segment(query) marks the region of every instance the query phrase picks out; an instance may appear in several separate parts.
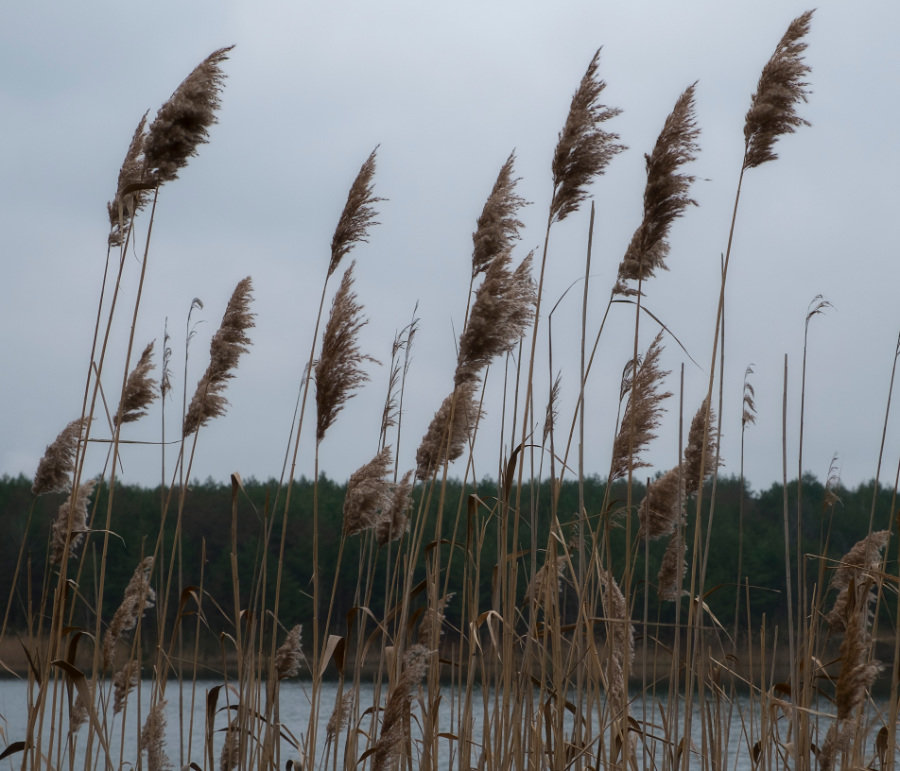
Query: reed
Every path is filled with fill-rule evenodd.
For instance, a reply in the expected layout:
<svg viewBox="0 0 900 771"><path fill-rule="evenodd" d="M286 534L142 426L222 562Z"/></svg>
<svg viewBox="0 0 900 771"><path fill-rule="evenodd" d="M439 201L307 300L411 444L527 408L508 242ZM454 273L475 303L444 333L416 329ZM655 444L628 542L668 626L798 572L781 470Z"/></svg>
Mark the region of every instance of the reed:
<svg viewBox="0 0 900 771"><path fill-rule="evenodd" d="M355 394L374 377L359 334L366 323L350 253L367 243L377 215L375 149L358 169L333 234L310 351L302 369L280 479L257 501L237 472L231 476L231 507L194 545L184 531L192 466L206 425L227 415L226 388L251 350L253 284L249 276L237 283L210 346L208 365L189 400L185 376L177 460L162 475L158 528L120 549L115 530L125 512L116 484L128 426L160 408L164 448L174 344L164 325L161 365L154 380L153 342L131 363L157 198L210 136L222 95L228 47L215 51L193 70L149 123L145 114L131 138L108 211L110 230L81 413L50 444L34 476L32 513L53 493L66 495L47 527L38 583L23 541L0 632L2 656L20 632L28 682L27 730L0 751L24 769L195 768L652 769L797 768L894 768L897 656L890 704L872 713L869 700L882 668L875 655L879 639L900 650L900 635L884 601L900 581L889 549L894 527L868 529L839 560L830 536L838 476L830 469L818 545L805 534L802 476L792 519L784 451L783 582L789 611L755 629L750 626L754 563L744 555L756 524L745 516L743 496L730 585L709 585L719 479L722 425L725 291L744 174L773 160L778 139L807 124L796 108L809 96L804 52L812 13L795 18L764 68L745 119L744 150L717 295L707 299L714 324L706 390L686 394L682 369L678 414L670 414L669 363L681 348L677 319L658 319L646 288L672 253L671 225L695 207L687 165L700 151L695 82L680 94L648 156L641 218L612 279L598 330L589 330L587 309L593 301L594 206L587 224L582 311L577 331L561 330L543 301L554 227L579 215L595 184L624 147L606 125L619 111L603 104L598 49L577 87L550 161L552 181L542 253L518 255L523 227L513 152L506 157L477 220L456 360L407 471L399 453L410 427L403 403L417 386L410 352L419 323L416 314L391 343L385 398L367 461L346 482L337 529L322 515L334 491L319 474L319 449ZM124 359L118 372L107 359L108 339L122 321L127 251L142 217L147 225ZM643 485L637 478L662 424L678 420L677 459ZM606 441L610 460L599 503L588 501L583 444ZM476 459L485 430L507 442L494 483L475 480ZM207 540L219 542L225 556L214 568L229 575L230 596L214 596L206 587ZM587 397L607 402L618 418L608 438L585 425ZM756 420L755 393L746 368L742 399L739 493L743 495L744 433ZM605 359L599 343L618 324L632 351L625 363ZM296 466L302 452L315 459L310 499L297 502ZM589 381L594 364L622 373L619 390L605 395ZM580 339L579 366L554 358L554 334ZM87 442L106 441L110 451L104 467L88 475ZM579 494L572 511L560 502L564 475L575 475ZM28 596L24 628L10 629L11 605ZM734 588L733 619L720 620L718 595ZM798 469L802 473L806 382L801 382ZM288 569L296 533L303 553L303 576ZM311 386L315 397L315 429L302 430ZM580 433L577 470L567 459L577 425ZM184 345L186 366L196 300L188 314ZM305 717L293 719L288 700L304 699ZM828 305L819 297L807 313L806 325ZM333 703L322 695L328 677L338 682ZM547 361L541 352L542 311L547 319ZM564 405L566 388L578 394L571 414ZM450 476L456 460L465 462L460 482ZM683 405L699 405L687 426ZM309 615L292 616L300 596ZM218 663L200 677L213 649ZM330 278L342 269L340 284L329 293ZM166 724L177 702L179 725ZM123 596L107 598L114 579ZM500 394L486 387L503 376ZM183 564L199 550L200 566ZM568 426L568 445L556 438Z"/></svg>

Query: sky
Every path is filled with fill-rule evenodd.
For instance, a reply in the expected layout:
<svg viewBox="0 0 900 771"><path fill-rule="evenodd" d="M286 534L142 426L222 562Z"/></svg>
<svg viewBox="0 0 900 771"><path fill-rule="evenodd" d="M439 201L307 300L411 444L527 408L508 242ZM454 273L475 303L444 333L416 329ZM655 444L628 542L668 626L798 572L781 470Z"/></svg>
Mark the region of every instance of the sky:
<svg viewBox="0 0 900 771"><path fill-rule="evenodd" d="M605 103L623 111L607 125L628 147L589 189L596 209L587 318L588 339L593 342L623 253L641 218L645 159L679 93L696 80L696 121L701 130L691 207L671 230L668 269L646 285L646 305L670 330L662 360L672 398L641 473L649 477L678 463L679 412L687 426L707 387L719 282L743 151L743 121L760 72L791 20L809 7L792 0L581 2L297 2L214 0L128 4L94 1L76 4L19 3L6 9L0 35L0 246L4 268L0 291L0 474L32 476L44 449L80 411L106 254L107 208L124 154L140 115L155 112L192 68L215 49L233 44L218 122L187 167L160 191L135 333L135 350L170 331L176 397L166 405L166 437L177 436L182 388L191 394L208 361L208 345L236 283L250 274L254 288L252 343L227 389L228 413L200 430L190 477L226 481L232 472L263 480L281 475L303 368L309 352L334 229L359 166L377 145L378 224L354 251L356 290L366 317L359 348L382 363L366 365L370 380L346 405L320 446L319 469L340 482L376 453L392 339L416 315L419 327L411 352L401 434L392 438L401 472L415 465L415 451L434 412L451 388L455 345L464 318L475 223L504 159L515 149L519 194L529 201L515 257L542 247L551 188L550 161L574 91L598 47ZM744 370L752 363L758 421L744 435L744 473L755 490L798 475L802 392L804 396L802 467L824 481L833 462L844 484L852 487L876 475L900 320L897 302L900 156L896 130L900 108L900 4L823 2L808 35L811 95L799 113L813 124L777 142L778 160L746 172L728 274L721 454L726 475L740 472ZM549 386L547 315L553 306L553 373L562 375L558 426L569 431L576 395L589 204L551 230L535 380L536 403L545 405ZM584 471L606 477L616 424L619 377L633 347L634 309L620 304L605 326L586 394ZM127 427L118 478L150 486L172 473L173 448L160 460L161 413L157 402L145 419ZM494 476L512 442L503 404L504 365L499 360L489 372L473 467L476 477ZM113 410L122 376L142 256L130 252L102 383ZM892 485L900 457L900 415L888 417L880 477ZM306 416L296 474L314 474L314 421ZM809 321L805 391L801 391L805 315L818 294L832 305ZM85 465L87 477L103 470L105 446L95 443ZM195 297L204 303L195 313L185 375L186 316ZM648 315L641 320L639 346L645 349L657 330ZM107 439L110 430L98 419L91 435ZM147 233L146 215L136 223L141 240Z"/></svg>

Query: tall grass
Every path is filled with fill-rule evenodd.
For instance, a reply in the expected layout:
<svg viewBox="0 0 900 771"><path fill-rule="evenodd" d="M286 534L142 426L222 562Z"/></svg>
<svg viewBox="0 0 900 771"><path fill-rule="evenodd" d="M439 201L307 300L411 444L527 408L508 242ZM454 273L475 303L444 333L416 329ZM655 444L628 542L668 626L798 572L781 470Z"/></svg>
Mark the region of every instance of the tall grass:
<svg viewBox="0 0 900 771"><path fill-rule="evenodd" d="M866 709L880 666L874 659L875 620L898 581L886 531L870 529L840 562L829 561L827 528L817 546L793 541L786 499L784 547L789 629L750 628L750 593L739 544L734 587L707 587L706 574L715 514L725 363L725 297L741 193L756 167L774 161L777 140L807 123L796 110L807 97L804 51L812 14L795 18L764 68L746 116L743 157L710 325L713 331L706 392L685 394L682 376L674 415L663 351L679 347L677 319L660 319L648 305L645 287L667 263L670 225L692 207L690 164L700 150L692 83L679 95L648 158L642 220L624 254L598 330L587 324L594 228L593 207L585 237L583 290L579 364L554 359L553 309L547 312L543 279L554 266L552 235L560 221L584 213L591 187L624 148L611 130L619 109L604 104L598 50L576 89L551 160L552 184L541 255L515 255L522 229L514 153L506 157L478 220L455 371L417 448L415 469L401 469L398 449L410 430L402 417L417 318L394 339L383 416L372 459L349 478L337 564L351 538L359 541L353 611L344 619L334 615L338 575L323 574L319 526L319 449L347 401L369 380L373 357L359 347L366 308L354 290L352 260L333 291L331 278L376 225L376 150L368 156L352 184L323 266L322 292L275 496L255 505L234 473L230 517L231 597L215 597L183 579L181 526L198 438L210 421L227 418L227 384L252 346L252 281L238 282L210 345L209 364L189 401L185 385L177 457L170 469L163 450L160 526L135 549L115 549L118 509L114 494L123 427L145 416L152 401L171 392L171 340L165 336L157 382L151 342L133 365L132 352L158 197L205 140L216 117L228 48L211 53L183 82L149 124L142 118L126 153L109 211L111 227L80 413L49 447L35 475L34 494L68 492L53 525L42 585L25 587L32 600L25 630L8 630L9 605L0 636L21 632L28 663L27 729L2 754L23 768L337 768L659 768L894 768L896 685L887 710L871 719ZM301 454L316 460L308 573L312 617L282 618L284 552L295 470ZM585 402L604 399L617 410L605 499L597 510L560 511L557 494L564 476L584 480ZM647 465L641 455L664 420L677 422L684 454L638 498L634 474ZM494 494L475 491L475 458L483 433L497 435L510 451L498 459ZM308 722L293 726L282 719L283 681L300 676L307 682ZM626 362L603 361L603 337L625 307L632 354ZM259 525L251 567L239 560L238 512L250 506ZM128 312L123 280L139 217L145 221L137 287ZM734 590L735 625L726 630L706 603L711 593ZM218 647L222 662L216 685L199 680L201 640ZM596 394L589 377L596 366L623 368L619 392ZM134 571L118 610L108 618L105 577ZM107 360L108 337L123 323L132 330L120 368ZM110 448L104 468L86 469L86 446L100 440ZM741 434L755 422L754 388L745 378ZM577 371L573 413L561 415L556 396ZM485 404L488 377L503 380L502 404ZM450 462L464 460L461 495L448 483ZM773 675L774 650L788 648L787 677ZM652 618L648 598L654 590L673 614ZM315 442L303 444L301 428L315 404ZM178 700L181 724L165 725L165 704ZM109 490L104 511L89 501L101 480ZM126 715L137 712L137 736L124 743ZM323 702L324 679L338 679L335 703ZM657 577L636 569L652 555L662 562ZM456 605L459 628L447 628L446 609ZM802 486L799 479L795 538L800 538ZM194 724L194 702L205 705L205 723ZM141 677L150 682L149 704L136 687ZM226 628L217 636L209 617L223 616ZM79 590L86 574L94 575L92 595ZM26 580L20 555L15 582ZM491 531L496 553L482 548Z"/></svg>

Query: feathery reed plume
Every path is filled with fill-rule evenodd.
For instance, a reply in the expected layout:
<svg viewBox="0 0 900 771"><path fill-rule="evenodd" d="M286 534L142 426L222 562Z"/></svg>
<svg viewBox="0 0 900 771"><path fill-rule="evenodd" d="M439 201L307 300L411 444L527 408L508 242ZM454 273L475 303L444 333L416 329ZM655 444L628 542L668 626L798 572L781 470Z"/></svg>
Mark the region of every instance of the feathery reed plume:
<svg viewBox="0 0 900 771"><path fill-rule="evenodd" d="M353 706L355 699L355 691L349 691L339 698L336 698L334 707L326 728L326 736L328 740L331 740L341 732L346 724Z"/></svg>
<svg viewBox="0 0 900 771"><path fill-rule="evenodd" d="M220 66L234 46L230 46L214 51L190 73L158 111L147 132L143 147L146 168L154 183L159 185L177 178L178 173L197 152L197 147L208 141L208 130L217 120L215 113L220 106L219 97L225 76Z"/></svg>
<svg viewBox="0 0 900 771"><path fill-rule="evenodd" d="M74 558L76 550L81 543L88 531L87 522L87 510L90 496L94 489L97 480L88 480L80 485L74 495L74 500L70 497L60 505L57 517L51 526L50 561L55 565L60 563L64 556L67 534L69 534L69 558Z"/></svg>
<svg viewBox="0 0 900 771"><path fill-rule="evenodd" d="M148 771L162 771L173 768L171 762L164 750L166 719L165 713L166 701L159 701L150 709L141 733L140 749L147 752Z"/></svg>
<svg viewBox="0 0 900 771"><path fill-rule="evenodd" d="M662 331L653 340L641 362L631 369L631 374L626 376L628 382L623 384L623 391L630 394L613 448L610 481L626 476L630 470L649 465L638 459L638 453L657 435L653 432L658 427L662 411L661 402L672 394L658 391L662 379L670 373L659 369L659 357L662 351Z"/></svg>
<svg viewBox="0 0 900 771"><path fill-rule="evenodd" d="M322 349L314 371L316 390L317 416L317 441L321 442L327 430L331 426L347 400L353 396L353 392L369 379L359 366L365 361L377 362L373 357L360 353L357 340L358 332L367 322L361 315L362 306L357 303L357 296L352 290L354 261L344 273L339 289L334 296L331 312L322 339Z"/></svg>
<svg viewBox="0 0 900 771"><path fill-rule="evenodd" d="M634 654L634 630L629 618L627 604L621 590L610 571L604 569L600 575L601 600L604 614L607 620L609 656L606 665L608 700L613 714L618 720L627 716L628 706L627 692L624 674L626 663L630 669Z"/></svg>
<svg viewBox="0 0 900 771"><path fill-rule="evenodd" d="M138 620L145 610L154 607L156 596L155 590L150 586L150 577L152 570L154 558L150 555L141 561L135 570L125 590L122 602L116 611L110 624L104 636L103 645L103 653L104 667L109 667L112 662L116 645L122 634L135 628Z"/></svg>
<svg viewBox="0 0 900 771"><path fill-rule="evenodd" d="M678 532L674 532L671 536L663 556L657 578L657 589L660 600L667 601L676 601L681 594L681 582L686 572L686 564L685 560L686 548L683 536Z"/></svg>
<svg viewBox="0 0 900 771"><path fill-rule="evenodd" d="M154 344L151 340L144 350L137 364L127 378L126 385L123 397L114 417L114 424L134 422L147 414L147 407L153 402L157 395L154 386L154 381L147 375L154 366L151 358Z"/></svg>
<svg viewBox="0 0 900 771"><path fill-rule="evenodd" d="M517 211L528 202L514 193L515 187L520 178L513 178L515 155L513 151L502 166L489 197L477 222L477 228L473 235L472 278L486 271L495 257L509 253L512 248L512 242L519 238L519 228L524 226L516 217Z"/></svg>
<svg viewBox="0 0 900 771"><path fill-rule="evenodd" d="M392 503L391 486L385 476L389 471L392 463L390 446L385 446L373 459L359 468L351 475L347 485L343 508L343 531L345 535L353 535L367 529L375 527L380 517Z"/></svg>
<svg viewBox="0 0 900 771"><path fill-rule="evenodd" d="M229 723L226 729L225 739L220 758L220 771L230 771L238 766L240 759L240 749L241 727L238 719L234 718Z"/></svg>
<svg viewBox="0 0 900 771"><path fill-rule="evenodd" d="M849 614L853 608L854 599L851 595L850 589L852 585L858 586L878 580L881 563L881 554L888 542L890 535L888 530L874 532L857 542L841 560L840 565L833 573L830 583L831 588L839 590L831 611L825 617L832 630L847 629Z"/></svg>
<svg viewBox="0 0 900 771"><path fill-rule="evenodd" d="M118 714L123 709L129 694L138 684L140 671L140 665L138 661L134 659L130 659L115 675L113 680L114 690L114 714Z"/></svg>
<svg viewBox="0 0 900 771"><path fill-rule="evenodd" d="M532 253L528 254L515 270L508 269L511 261L509 254L505 253L495 257L486 270L484 279L478 289L466 327L460 338L458 361L454 379L456 385L476 379L479 373L496 356L507 352L515 346L532 320L535 306L535 286L531 276Z"/></svg>
<svg viewBox="0 0 900 771"><path fill-rule="evenodd" d="M145 112L136 128L119 172L115 197L107 206L110 224L110 232L108 236L109 246L121 246L124 242L126 233L134 217L146 202L145 189L149 186L145 180L146 171L143 150L147 113Z"/></svg>
<svg viewBox="0 0 900 771"><path fill-rule="evenodd" d="M374 196L372 180L375 172L377 146L371 153L360 169L350 189L346 203L333 235L331 250L331 258L327 274L328 278L334 273L343 257L358 243L367 241L368 229L378 223L373 220L377 213L372 205L384 199Z"/></svg>
<svg viewBox="0 0 900 771"><path fill-rule="evenodd" d="M481 416L481 410L475 399L478 382L474 380L461 383L444 400L432 419L416 453L417 468L416 478L423 481L427 479L445 462L451 462L461 455L470 435Z"/></svg>
<svg viewBox="0 0 900 771"><path fill-rule="evenodd" d="M743 387L742 430L747 426L756 423L755 390L749 380L749 376L755 373L752 364L746 367Z"/></svg>
<svg viewBox="0 0 900 771"><path fill-rule="evenodd" d="M302 626L298 624L289 631L283 643L277 650L275 656L275 670L278 680L292 678L299 674L303 660L301 638Z"/></svg>
<svg viewBox="0 0 900 771"><path fill-rule="evenodd" d="M840 485L840 475L837 455L834 455L830 463L824 490L823 503L823 509L828 509L842 502L840 498L834 490Z"/></svg>
<svg viewBox="0 0 900 771"><path fill-rule="evenodd" d="M171 361L173 353L170 343L170 336L167 330L167 317L164 326L162 367L159 385L159 392L161 400L165 400L172 387L171 380L172 375L171 368Z"/></svg>
<svg viewBox="0 0 900 771"><path fill-rule="evenodd" d="M76 734L88 719L90 712L90 706L86 701L83 695L83 691L79 688L70 713L69 730L70 735Z"/></svg>
<svg viewBox="0 0 900 771"><path fill-rule="evenodd" d="M700 135L694 117L694 90L696 84L692 84L681 94L667 119L651 154L645 156L647 176L644 197L642 221L634 233L618 270L618 278L614 293L633 294L637 291L626 286L626 281L647 281L658 269L667 270L665 259L669 253L668 232L674 220L682 215L687 207L697 203L686 194L695 177L679 172L681 165L694 160L698 147L695 139Z"/></svg>
<svg viewBox="0 0 900 771"><path fill-rule="evenodd" d="M639 507L638 514L640 522L639 537L654 540L672 533L680 520L685 490L683 479L683 468L675 467L664 474L658 479L650 483Z"/></svg>
<svg viewBox="0 0 900 771"><path fill-rule="evenodd" d="M443 635L443 626L447 604L451 601L455 593L450 592L438 600L436 607L428 606L423 613L418 630L418 643L430 650L438 649L441 636Z"/></svg>
<svg viewBox="0 0 900 771"><path fill-rule="evenodd" d="M375 534L379 546L383 546L392 541L400 539L407 531L409 527L408 514L413 486L413 471L409 470L404 474L399 483L395 485L391 495L390 503L378 518L375 524Z"/></svg>
<svg viewBox="0 0 900 771"><path fill-rule="evenodd" d="M706 480L715 471L717 446L716 437L716 411L709 406L708 396L703 402L692 420L688 436L688 441L684 451L684 479L685 491L689 494L697 491L702 481ZM703 470L703 479L701 480L701 466Z"/></svg>
<svg viewBox="0 0 900 771"><path fill-rule="evenodd" d="M601 129L601 124L620 113L619 108L610 108L599 103L599 98L607 83L597 77L600 53L599 48L594 55L582 80L572 99L566 122L560 133L552 162L553 196L550 208L549 220L559 222L578 209L581 203L587 196L586 188L594 178L602 174L614 156L626 148L617 142L619 135Z"/></svg>
<svg viewBox="0 0 900 771"><path fill-rule="evenodd" d="M379 738L372 751L372 771L383 771L390 767L401 751L407 732L405 717L413 700L413 689L417 687L426 673L429 659L433 652L425 646L417 643L409 648L403 656L401 672L396 682L389 691Z"/></svg>
<svg viewBox="0 0 900 771"><path fill-rule="evenodd" d="M87 418L80 418L71 422L61 431L53 442L45 448L45 452L39 463L34 479L32 489L33 494L38 495L56 492L67 492L71 487L71 480L70 476L74 469L75 457L78 444L81 440L88 423Z"/></svg>
<svg viewBox="0 0 900 771"><path fill-rule="evenodd" d="M808 121L798 116L795 110L799 102L807 102L808 84L804 79L811 70L801 57L808 44L802 39L808 33L813 11L808 11L792 21L761 73L756 93L752 96L751 105L746 115L744 130L745 142L744 169L753 168L778 157L773 149L776 140L783 134L793 133L800 126L809 125Z"/></svg>
<svg viewBox="0 0 900 771"><path fill-rule="evenodd" d="M251 341L245 331L254 326L255 315L249 311L252 295L252 282L249 276L238 282L227 305L220 326L210 342L210 364L198 384L184 419L183 434L186 438L214 418L224 415L228 401L222 394L229 379L234 377L233 371L237 366L241 354L247 352Z"/></svg>
<svg viewBox="0 0 900 771"><path fill-rule="evenodd" d="M548 436L553 432L558 414L558 406L561 383L561 373L558 373L551 387L546 410L542 433L542 444L546 443Z"/></svg>

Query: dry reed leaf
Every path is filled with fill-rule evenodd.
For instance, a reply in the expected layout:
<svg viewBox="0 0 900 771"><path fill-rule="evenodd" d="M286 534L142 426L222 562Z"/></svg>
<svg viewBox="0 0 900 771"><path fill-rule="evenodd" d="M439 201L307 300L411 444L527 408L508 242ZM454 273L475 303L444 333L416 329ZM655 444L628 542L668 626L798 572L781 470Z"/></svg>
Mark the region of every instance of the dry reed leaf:
<svg viewBox="0 0 900 771"><path fill-rule="evenodd" d="M502 166L489 197L477 222L477 228L473 235L472 278L486 271L496 257L507 254L512 250L513 242L519 239L519 228L524 226L516 217L518 210L528 202L514 193L519 178L512 177L515 155L513 151Z"/></svg>
<svg viewBox="0 0 900 771"><path fill-rule="evenodd" d="M213 52L191 72L161 107L148 129L143 148L146 169L155 184L159 185L177 178L179 170L186 166L189 158L197 154L197 146L208 141L208 130L217 120L215 112L220 107L219 97L225 76L220 66L234 46L229 46Z"/></svg>
<svg viewBox="0 0 900 771"><path fill-rule="evenodd" d="M625 149L625 145L617 144L618 135L601 129L601 124L620 113L620 109L603 106L598 100L606 84L598 75L600 48L594 55L572 99L565 125L560 133L552 162L553 196L550 208L550 222L559 222L578 209L581 203L587 196L587 186L598 176L604 173L607 166L615 155Z"/></svg>
<svg viewBox="0 0 900 771"><path fill-rule="evenodd" d="M66 548L66 541L68 536L68 556L73 559L76 555L76 550L81 543L88 531L87 520L88 516L87 511L90 496L94 489L97 480L89 480L79 486L75 493L66 500L59 508L57 517L51 526L50 543L50 563L56 565L62 562Z"/></svg>
<svg viewBox="0 0 900 771"><path fill-rule="evenodd" d="M297 676L300 672L303 661L303 657L301 637L302 626L297 624L288 633L285 640L277 650L275 656L275 671L278 681Z"/></svg>
<svg viewBox="0 0 900 771"><path fill-rule="evenodd" d="M620 427L613 446L610 481L626 476L632 470L649 465L638 459L638 454L657 435L653 432L658 427L663 410L661 404L672 393L659 391L662 380L670 372L659 369L659 357L662 351L662 331L651 344L642 360L636 368L632 367L633 375L627 385L623 385L623 391L628 392L629 396Z"/></svg>
<svg viewBox="0 0 900 771"><path fill-rule="evenodd" d="M746 116L744 130L745 141L744 170L778 158L773 149L776 140L783 134L792 133L799 127L810 123L797 115L796 108L799 102L807 102L808 84L804 79L811 70L801 57L807 46L803 39L809 30L813 11L807 11L792 21L761 73L757 88Z"/></svg>
<svg viewBox="0 0 900 771"><path fill-rule="evenodd" d="M357 301L357 296L352 290L354 261L344 273L340 286L334 297L331 312L322 337L322 349L314 370L317 410L317 443L321 441L348 399L352 398L353 392L370 378L360 367L364 361L377 362L373 357L360 353L357 339L359 331L367 322L361 315L362 307Z"/></svg>
<svg viewBox="0 0 900 771"><path fill-rule="evenodd" d="M152 340L145 348L137 364L127 378L123 397L114 417L114 424L134 422L147 414L147 407L153 402L157 395L153 380L147 375L154 367L151 358L154 344Z"/></svg>
<svg viewBox="0 0 900 771"><path fill-rule="evenodd" d="M78 444L82 439L88 423L87 418L82 417L71 422L63 429L52 443L46 447L44 454L39 463L34 479L32 489L33 494L38 495L56 492L65 492L70 490L72 482L70 476L74 469L75 460Z"/></svg>
<svg viewBox="0 0 900 771"><path fill-rule="evenodd" d="M376 212L372 205L384 199L374 197L372 180L375 172L377 146L371 153L360 169L350 189L346 203L333 235L330 260L327 276L330 277L334 273L343 257L358 243L367 242L368 230L371 226L378 224L374 219Z"/></svg>
<svg viewBox="0 0 900 771"><path fill-rule="evenodd" d="M386 445L372 460L358 469L351 475L347 485L343 508L343 531L346 536L353 535L376 526L380 518L392 503L392 492L390 482L385 478L392 466L391 447Z"/></svg>
<svg viewBox="0 0 900 771"><path fill-rule="evenodd" d="M234 377L233 371L237 366L241 354L246 353L251 342L245 331L254 326L255 315L249 310L252 299L252 282L249 276L238 282L227 305L221 323L210 344L210 362L194 393L183 422L183 436L187 437L214 418L224 415L228 401L222 394L229 379Z"/></svg>
<svg viewBox="0 0 900 771"><path fill-rule="evenodd" d="M678 172L681 166L695 159L698 148L696 141L699 134L694 115L694 90L696 84L692 84L680 96L667 119L651 154L646 156L647 181L645 185L642 221L634 233L618 270L618 277L614 293L636 294L637 290L627 287L627 281L647 281L657 270L667 270L665 259L669 253L668 232L674 220L682 215L688 206L697 203L686 194L695 177Z"/></svg>

